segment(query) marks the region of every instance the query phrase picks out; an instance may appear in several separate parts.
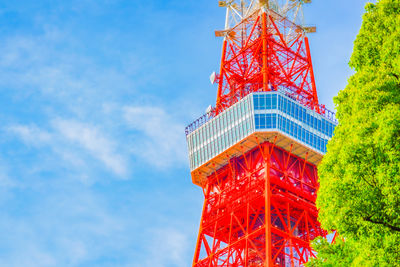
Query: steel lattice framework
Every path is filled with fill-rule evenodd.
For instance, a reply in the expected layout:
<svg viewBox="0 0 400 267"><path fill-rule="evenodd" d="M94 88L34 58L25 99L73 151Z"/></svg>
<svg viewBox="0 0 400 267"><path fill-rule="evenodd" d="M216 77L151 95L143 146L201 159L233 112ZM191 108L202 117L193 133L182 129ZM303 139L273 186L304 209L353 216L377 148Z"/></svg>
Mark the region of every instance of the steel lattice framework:
<svg viewBox="0 0 400 267"><path fill-rule="evenodd" d="M192 174L207 173L205 182L197 185L202 186L205 198L193 263L193 267L209 267L302 266L315 255L309 243L318 236L326 237L327 232L321 229L317 219L318 213L315 203L318 188L317 161L308 160L308 153L312 148L286 134L281 134L274 128L248 136L215 157L216 164L205 163L192 169ZM257 0L247 1L220 1L219 5L227 8L225 30L216 31L216 35L224 37L220 73L210 78L218 85L216 107L207 116L211 118L220 116L221 123L207 122L198 126L206 130L201 135L194 132L189 145L192 157L203 157L211 147L216 138L229 140L231 131L226 121L236 125L244 125L244 118L240 121L236 115L229 115L229 108L249 94L262 91L279 91L317 116L325 113L325 106L319 105L308 41L305 33L313 31L313 27L305 27L302 22L302 4L311 1L301 0ZM258 118L260 111L242 111L249 112ZM204 147L204 152L199 153L199 147ZM294 121L299 127L303 127L302 123Z"/></svg>
<svg viewBox="0 0 400 267"><path fill-rule="evenodd" d="M288 90L300 101L306 106L319 112L323 111L319 106L308 40L305 33L309 31L313 31L316 27L303 27L297 24L300 19L302 1L288 1L271 1L267 2L257 1L230 1L226 3L227 11L225 30L216 32L216 36L224 36L222 56L220 72L218 76L218 89L215 113L217 114L251 92L277 90Z"/></svg>
<svg viewBox="0 0 400 267"><path fill-rule="evenodd" d="M326 236L326 232L321 229L317 219L317 210L315 206L316 192L318 187L316 166L269 142L265 142L239 157L230 159L229 164L217 170L214 174L210 176L204 189L205 201L199 235L193 265L197 267L210 266L300 266L307 262L309 258L315 256L310 246L310 241L319 236Z"/></svg>

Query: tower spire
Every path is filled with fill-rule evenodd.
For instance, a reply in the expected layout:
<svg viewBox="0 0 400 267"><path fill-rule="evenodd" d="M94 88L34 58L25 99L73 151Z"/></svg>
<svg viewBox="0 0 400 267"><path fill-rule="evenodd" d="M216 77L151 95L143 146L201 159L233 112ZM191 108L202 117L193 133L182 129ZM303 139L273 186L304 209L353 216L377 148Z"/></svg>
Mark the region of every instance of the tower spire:
<svg viewBox="0 0 400 267"><path fill-rule="evenodd" d="M294 98L298 99L305 105L318 112L323 112L320 108L313 74L311 57L307 43L306 33L310 31L309 27L304 26L302 15L303 0L231 0L229 1L219 1L219 5L227 9L225 25L225 29L221 31L216 31L216 36L223 36L224 40L218 86L215 112L217 114L229 107L251 92L277 90L284 90Z"/></svg>

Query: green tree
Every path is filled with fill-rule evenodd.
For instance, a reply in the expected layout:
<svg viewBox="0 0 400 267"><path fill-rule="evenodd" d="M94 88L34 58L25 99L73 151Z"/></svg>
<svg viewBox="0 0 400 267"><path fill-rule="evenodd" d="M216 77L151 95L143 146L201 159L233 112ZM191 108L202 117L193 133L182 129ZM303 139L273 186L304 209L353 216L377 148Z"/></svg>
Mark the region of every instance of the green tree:
<svg viewBox="0 0 400 267"><path fill-rule="evenodd" d="M334 132L334 136L328 145L328 151L319 167L320 188L318 194L317 202L321 224L326 229L336 229L340 234L340 238L332 245L321 239L314 241L314 247L318 253L318 258L309 263L309 266L400 266L400 0L378 0L376 4L367 4L361 29L356 39L350 65L356 73L349 80L346 88L340 92L334 100L336 106L339 123Z"/></svg>

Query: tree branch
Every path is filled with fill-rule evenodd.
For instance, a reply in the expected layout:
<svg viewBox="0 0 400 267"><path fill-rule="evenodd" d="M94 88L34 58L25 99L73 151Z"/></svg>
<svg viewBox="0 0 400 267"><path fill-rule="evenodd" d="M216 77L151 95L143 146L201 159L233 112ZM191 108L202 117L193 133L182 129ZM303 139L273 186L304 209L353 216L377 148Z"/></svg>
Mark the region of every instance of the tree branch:
<svg viewBox="0 0 400 267"><path fill-rule="evenodd" d="M394 226L382 221L373 220L371 217L373 216L369 216L367 217L363 217L364 220L372 223L382 225L389 228L394 231L400 232L400 227Z"/></svg>
<svg viewBox="0 0 400 267"><path fill-rule="evenodd" d="M388 74L396 78L398 82L397 85L400 89L400 78L397 74L393 73L390 73Z"/></svg>
<svg viewBox="0 0 400 267"><path fill-rule="evenodd" d="M398 75L394 73L390 73L390 75L394 76L397 80L400 80L399 76Z"/></svg>

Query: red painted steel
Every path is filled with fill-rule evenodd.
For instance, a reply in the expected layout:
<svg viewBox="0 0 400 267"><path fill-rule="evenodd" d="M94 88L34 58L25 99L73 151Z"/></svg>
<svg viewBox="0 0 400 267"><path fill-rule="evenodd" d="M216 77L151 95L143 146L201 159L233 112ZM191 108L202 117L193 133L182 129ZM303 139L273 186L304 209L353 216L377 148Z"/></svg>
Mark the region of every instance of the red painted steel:
<svg viewBox="0 0 400 267"><path fill-rule="evenodd" d="M205 200L193 266L197 267L214 266L222 267L255 266L303 266L315 254L310 247L310 241L319 236L326 236L326 232L321 229L317 219L317 209L315 205L316 193L318 187L316 166L266 141L239 157L231 158L227 165L219 169L209 177L205 189Z"/></svg>
<svg viewBox="0 0 400 267"><path fill-rule="evenodd" d="M322 230L317 220L318 212L315 203L318 184L317 167L303 159L269 142L254 145L251 150L238 157L229 158L229 164L215 170L208 178L203 188L205 199L198 238L193 263L194 267L209 267L302 266L314 255L309 243L318 236L326 237L326 231ZM305 106L320 113L324 113L325 107L319 106L308 40L303 29L271 10L259 9L243 20L232 29L226 31L218 80L217 102L213 115L217 115L250 93L260 91L283 90Z"/></svg>
<svg viewBox="0 0 400 267"><path fill-rule="evenodd" d="M292 92L292 97L296 98L306 106L320 112L311 58L307 39L304 30L271 10L264 12L258 10L226 33L219 77L215 114L219 113L233 104L251 92L276 90L280 88L288 88Z"/></svg>

